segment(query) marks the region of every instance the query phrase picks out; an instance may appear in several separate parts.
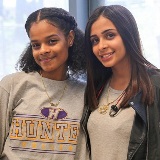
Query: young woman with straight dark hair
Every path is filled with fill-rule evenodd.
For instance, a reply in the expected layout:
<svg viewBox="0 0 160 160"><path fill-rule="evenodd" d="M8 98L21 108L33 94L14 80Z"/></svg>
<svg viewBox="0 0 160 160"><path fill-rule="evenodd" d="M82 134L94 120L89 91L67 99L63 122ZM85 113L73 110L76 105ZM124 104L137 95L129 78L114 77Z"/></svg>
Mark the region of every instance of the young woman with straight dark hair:
<svg viewBox="0 0 160 160"><path fill-rule="evenodd" d="M82 125L86 133L88 143L87 144L90 150L92 160L140 160L144 159L151 160L160 160L160 126L159 128L160 120L160 73L156 67L147 60L143 55L141 42L136 22L130 11L124 7L119 5L111 5L109 6L103 6L99 7L93 12L88 21L85 32L86 57L87 59L87 78L86 99L84 113L82 120Z"/></svg>

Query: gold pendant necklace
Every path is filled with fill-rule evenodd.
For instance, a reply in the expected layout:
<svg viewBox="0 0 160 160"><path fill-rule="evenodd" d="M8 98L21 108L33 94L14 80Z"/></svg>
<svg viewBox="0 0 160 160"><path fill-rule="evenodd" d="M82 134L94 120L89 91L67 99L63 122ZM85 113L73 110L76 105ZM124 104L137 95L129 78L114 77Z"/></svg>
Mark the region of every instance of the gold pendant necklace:
<svg viewBox="0 0 160 160"><path fill-rule="evenodd" d="M49 95L46 88L43 78L41 71L40 70L40 74L43 85L47 96L49 100L49 102L52 108L53 107L57 107L60 103L64 94L67 87L67 82L64 87L61 95L57 103L53 103L50 96Z"/></svg>
<svg viewBox="0 0 160 160"><path fill-rule="evenodd" d="M109 109L109 105L110 105L117 101L118 102L114 105L116 106L120 101L123 97L125 93L125 91L123 91L116 99L108 103L109 104L101 105L99 106L98 110L100 114L106 114L108 109ZM107 103L109 99L110 88L108 86L107 95Z"/></svg>
<svg viewBox="0 0 160 160"><path fill-rule="evenodd" d="M67 87L67 82L65 85L62 91L62 93L57 103L53 103L52 100L47 91L47 89L45 85L41 71L40 70L40 75L44 88L50 104L52 106L48 107L44 107L41 109L41 113L43 116L44 117L51 120L51 119L54 120L59 120L66 119L68 115L68 114L65 110L61 108L57 108L57 107L60 103L63 97Z"/></svg>

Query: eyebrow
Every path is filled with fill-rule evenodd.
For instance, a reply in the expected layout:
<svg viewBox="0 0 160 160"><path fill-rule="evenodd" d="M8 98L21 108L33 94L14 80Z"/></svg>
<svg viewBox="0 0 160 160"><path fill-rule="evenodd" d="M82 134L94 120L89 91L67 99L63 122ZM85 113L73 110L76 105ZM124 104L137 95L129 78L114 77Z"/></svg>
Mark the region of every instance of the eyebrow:
<svg viewBox="0 0 160 160"><path fill-rule="evenodd" d="M104 30L101 34L103 34L109 31L115 30L117 29L106 29L108 30ZM95 35L91 35L90 38L97 36Z"/></svg>
<svg viewBox="0 0 160 160"><path fill-rule="evenodd" d="M54 34L50 35L44 38L47 39L48 39L52 37L58 37L58 35L57 34ZM31 42L37 42L39 40L31 40Z"/></svg>

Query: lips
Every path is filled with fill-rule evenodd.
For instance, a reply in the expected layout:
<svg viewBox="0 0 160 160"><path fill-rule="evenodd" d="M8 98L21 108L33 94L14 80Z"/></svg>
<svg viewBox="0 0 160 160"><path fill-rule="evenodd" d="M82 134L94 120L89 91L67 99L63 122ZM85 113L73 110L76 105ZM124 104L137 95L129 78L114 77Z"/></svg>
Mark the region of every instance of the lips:
<svg viewBox="0 0 160 160"><path fill-rule="evenodd" d="M102 59L103 60L107 60L111 58L114 53L115 52L111 52L109 53L105 53L100 55L100 56Z"/></svg>
<svg viewBox="0 0 160 160"><path fill-rule="evenodd" d="M48 62L52 59L50 58L46 58L44 59L40 59L41 62Z"/></svg>
<svg viewBox="0 0 160 160"><path fill-rule="evenodd" d="M39 60L41 62L45 62L43 63L49 62L54 58L57 56L53 56L55 57L40 57Z"/></svg>

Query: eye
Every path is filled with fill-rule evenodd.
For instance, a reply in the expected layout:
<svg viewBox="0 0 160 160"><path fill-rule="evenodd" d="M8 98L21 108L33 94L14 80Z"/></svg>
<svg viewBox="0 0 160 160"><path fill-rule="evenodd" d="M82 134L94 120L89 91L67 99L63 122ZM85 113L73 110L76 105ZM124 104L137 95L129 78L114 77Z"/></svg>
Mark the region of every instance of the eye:
<svg viewBox="0 0 160 160"><path fill-rule="evenodd" d="M91 41L90 39L92 46L93 46L97 44L98 44L99 40L98 38L91 38Z"/></svg>
<svg viewBox="0 0 160 160"><path fill-rule="evenodd" d="M108 38L109 40L114 38L115 36L115 34L113 33L107 33L106 36L107 40Z"/></svg>
<svg viewBox="0 0 160 160"><path fill-rule="evenodd" d="M58 40L54 39L50 39L48 42L49 45L53 45L53 44L57 43Z"/></svg>
<svg viewBox="0 0 160 160"><path fill-rule="evenodd" d="M32 45L31 43L32 49L39 49L40 48L40 44L36 43L32 43Z"/></svg>

